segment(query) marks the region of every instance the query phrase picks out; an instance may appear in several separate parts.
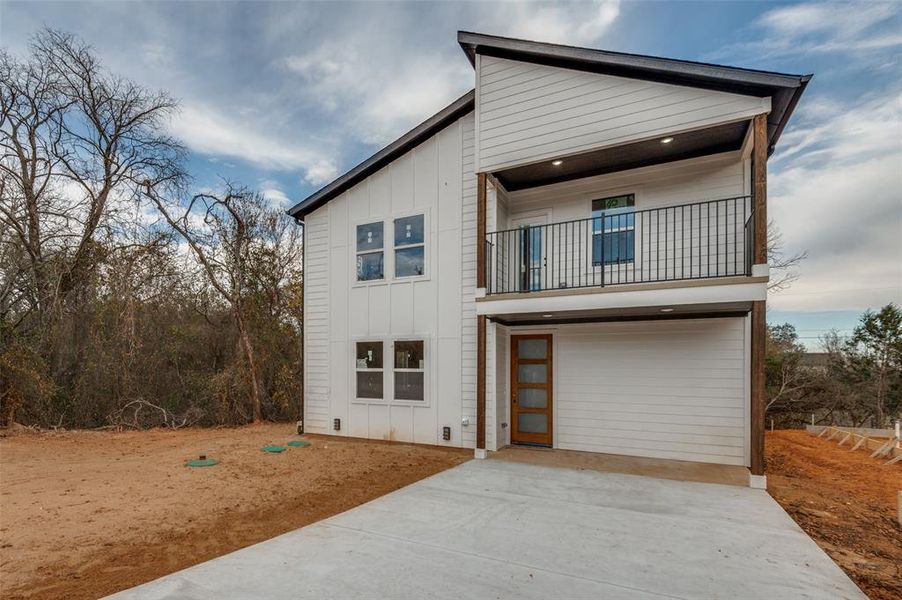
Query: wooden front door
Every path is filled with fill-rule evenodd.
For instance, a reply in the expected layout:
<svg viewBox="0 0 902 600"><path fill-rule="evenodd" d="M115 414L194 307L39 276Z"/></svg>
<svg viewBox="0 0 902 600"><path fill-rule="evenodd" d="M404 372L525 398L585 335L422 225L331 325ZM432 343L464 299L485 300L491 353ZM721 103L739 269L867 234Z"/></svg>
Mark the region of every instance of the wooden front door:
<svg viewBox="0 0 902 600"><path fill-rule="evenodd" d="M511 335L511 443L552 446L552 336L549 334Z"/></svg>

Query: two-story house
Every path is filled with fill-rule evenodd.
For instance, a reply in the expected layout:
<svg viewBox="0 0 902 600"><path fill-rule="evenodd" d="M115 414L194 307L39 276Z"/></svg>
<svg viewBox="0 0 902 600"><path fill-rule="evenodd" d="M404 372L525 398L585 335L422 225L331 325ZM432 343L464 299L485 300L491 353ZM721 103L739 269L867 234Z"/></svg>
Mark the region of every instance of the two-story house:
<svg viewBox="0 0 902 600"><path fill-rule="evenodd" d="M753 486L763 484L765 303L767 282L767 162L810 77L603 51L459 32L458 41L475 69L475 89L289 210L305 226L304 426L310 432L476 448L477 457L512 443L582 451L746 466Z"/></svg>

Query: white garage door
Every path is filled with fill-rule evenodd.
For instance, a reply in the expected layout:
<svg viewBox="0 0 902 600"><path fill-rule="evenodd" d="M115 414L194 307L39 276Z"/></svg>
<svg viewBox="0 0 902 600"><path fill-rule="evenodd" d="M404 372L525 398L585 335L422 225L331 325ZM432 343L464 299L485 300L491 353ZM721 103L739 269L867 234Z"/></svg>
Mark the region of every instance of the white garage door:
<svg viewBox="0 0 902 600"><path fill-rule="evenodd" d="M711 319L610 323L564 327L556 333L555 380L555 447L584 451L740 465L746 465L746 430L748 409L746 403L745 318L732 317Z"/></svg>

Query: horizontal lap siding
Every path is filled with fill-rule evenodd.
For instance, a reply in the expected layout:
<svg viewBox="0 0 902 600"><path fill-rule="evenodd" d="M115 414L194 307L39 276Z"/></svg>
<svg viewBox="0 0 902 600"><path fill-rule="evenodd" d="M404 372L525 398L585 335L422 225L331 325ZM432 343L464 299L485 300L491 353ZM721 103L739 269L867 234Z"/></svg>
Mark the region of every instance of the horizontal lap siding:
<svg viewBox="0 0 902 600"><path fill-rule="evenodd" d="M462 174L461 269L461 363L462 377L461 384L462 418L469 420L469 426L462 428L462 438L466 445L475 448L476 440L476 316L475 295L476 273L476 204L475 139L474 116L471 114L461 120L462 134Z"/></svg>
<svg viewBox="0 0 902 600"><path fill-rule="evenodd" d="M520 62L481 55L477 77L478 92L479 170L486 171L584 151L595 148L625 143L747 118L769 110L769 99L624 78Z"/></svg>
<svg viewBox="0 0 902 600"><path fill-rule="evenodd" d="M322 434L330 431L329 422L330 414L329 301L329 206L324 206L307 217L304 230L306 263L304 305L304 410L305 430Z"/></svg>
<svg viewBox="0 0 902 600"><path fill-rule="evenodd" d="M577 450L742 465L744 461L746 417L745 412L744 321L741 317L687 321L602 324L563 328L556 334L556 447Z"/></svg>

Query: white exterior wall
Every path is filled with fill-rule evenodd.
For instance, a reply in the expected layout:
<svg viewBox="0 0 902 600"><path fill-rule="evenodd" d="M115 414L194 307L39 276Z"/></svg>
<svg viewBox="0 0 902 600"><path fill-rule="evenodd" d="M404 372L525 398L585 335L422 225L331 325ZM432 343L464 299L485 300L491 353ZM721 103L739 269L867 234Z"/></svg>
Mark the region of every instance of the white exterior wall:
<svg viewBox="0 0 902 600"><path fill-rule="evenodd" d="M764 111L761 100L642 82L605 80L603 76L529 65L529 76L520 62L507 69L507 84L500 69L479 70L477 100L482 114L471 113L306 217L305 374L305 424L310 432L472 447L476 446L476 171L500 167L499 159L520 163L568 152L640 139L661 126L671 133L708 124L691 115L723 121ZM747 465L748 335L743 332L737 359L734 323L747 323L747 319L727 319L726 338L686 334L684 347L701 354L699 359L668 353L667 332L693 321L555 327L555 446ZM591 216L591 199L624 193L636 194L636 210L749 194L748 155L735 152L508 193L489 186L487 201L487 231L507 229L512 220L535 211L546 213L548 224ZM594 365L620 357L602 340L616 338L618 328L639 332L630 351L645 376L638 378L637 394L652 398L656 381L660 388L707 390L719 377L706 370L689 368L682 380L664 378L670 360L731 360L730 370L743 361L741 406L737 408L735 390L706 404L692 405L699 411L676 415L664 412L679 395L674 393L646 403L660 415L699 420L665 432L654 414L637 419L662 435L634 447L602 427L596 429L606 442L587 442L570 422L593 418L579 413L580 387L559 387L566 376L599 372ZM425 402L361 401L355 398L354 342L419 338L426 341L426 398ZM487 448L491 450L510 443L510 336L520 330L491 323L487 325ZM423 212L426 217L426 277L415 280L392 280L392 218ZM385 282L358 284L355 280L355 226L377 220L385 221ZM590 107L595 106L645 126L599 129ZM686 453L686 445L716 438L716 452ZM392 351L386 346L384 379L387 393L390 389ZM572 138L554 137L572 126L587 134ZM683 108L672 113L661 103L666 97ZM443 426L452 427L451 441L441 440ZM333 418L342 419L341 431L332 432ZM642 104L646 108L633 114L624 107ZM539 83L551 97L538 100ZM626 93L610 95L618 85ZM728 420L723 426L705 419ZM718 433L704 428L725 427Z"/></svg>
<svg viewBox="0 0 902 600"><path fill-rule="evenodd" d="M478 55L476 81L478 148L478 170L489 171L574 154L593 149L629 143L745 119L770 110L770 99L611 76Z"/></svg>
<svg viewBox="0 0 902 600"><path fill-rule="evenodd" d="M541 332L553 335L553 444L554 448L749 466L749 366L750 342L747 316L709 319L583 324L536 328L509 328L509 335ZM496 414L509 414L510 392L498 395L499 405L493 409ZM502 366L509 370L509 357Z"/></svg>
<svg viewBox="0 0 902 600"><path fill-rule="evenodd" d="M475 309L471 283L475 280L475 259L467 249L475 248L473 212L475 186L472 166L473 114L456 122L306 217L305 374L305 427L310 432L457 446L473 446L475 435ZM425 343L425 401L389 401L394 353L387 344L384 357L385 400L356 400L355 342L383 340L389 344L396 339L423 339ZM424 213L426 225L426 275L415 279L393 279L392 220L397 217ZM376 221L385 221L385 282L356 282L356 225ZM443 426L451 427L451 441L442 441ZM333 418L341 418L341 431L332 431ZM462 429L462 418L470 418L470 426Z"/></svg>
<svg viewBox="0 0 902 600"><path fill-rule="evenodd" d="M304 232L305 267L304 278L304 418L306 431L325 432L331 427L329 361L329 303L330 281L329 241L329 210L325 207L306 217Z"/></svg>

